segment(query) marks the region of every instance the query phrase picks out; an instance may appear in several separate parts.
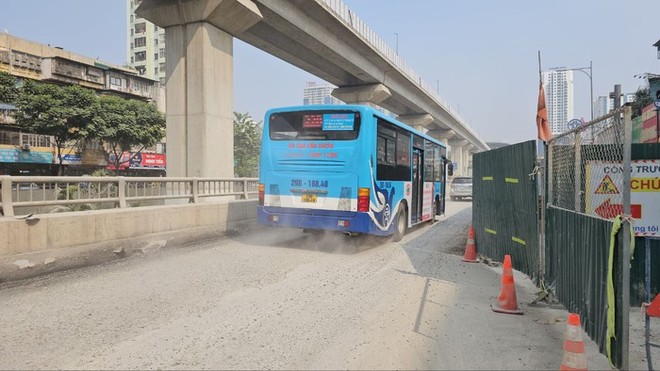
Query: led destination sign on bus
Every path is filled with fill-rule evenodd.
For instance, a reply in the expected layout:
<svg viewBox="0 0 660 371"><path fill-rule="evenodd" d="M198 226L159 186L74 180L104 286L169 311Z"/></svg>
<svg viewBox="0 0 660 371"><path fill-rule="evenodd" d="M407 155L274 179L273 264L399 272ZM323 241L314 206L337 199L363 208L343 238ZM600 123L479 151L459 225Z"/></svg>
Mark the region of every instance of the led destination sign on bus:
<svg viewBox="0 0 660 371"><path fill-rule="evenodd" d="M332 114L303 115L303 128L320 128L324 131L349 131L354 130L355 114L351 113L330 113Z"/></svg>

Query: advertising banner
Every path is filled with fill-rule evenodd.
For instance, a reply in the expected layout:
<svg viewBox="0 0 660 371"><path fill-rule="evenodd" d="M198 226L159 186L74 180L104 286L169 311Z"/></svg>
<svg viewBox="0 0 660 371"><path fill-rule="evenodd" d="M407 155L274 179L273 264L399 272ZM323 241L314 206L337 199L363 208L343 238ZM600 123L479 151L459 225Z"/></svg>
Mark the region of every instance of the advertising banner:
<svg viewBox="0 0 660 371"><path fill-rule="evenodd" d="M20 149L12 149L0 148L0 162L19 163L33 163L52 164L54 157L52 152L40 151L34 150L24 151Z"/></svg>

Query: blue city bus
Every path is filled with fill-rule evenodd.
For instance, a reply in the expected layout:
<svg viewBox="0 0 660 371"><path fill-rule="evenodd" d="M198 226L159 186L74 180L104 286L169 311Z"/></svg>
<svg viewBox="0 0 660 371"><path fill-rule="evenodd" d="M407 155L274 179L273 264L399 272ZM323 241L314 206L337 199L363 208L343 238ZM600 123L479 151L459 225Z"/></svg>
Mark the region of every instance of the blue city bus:
<svg viewBox="0 0 660 371"><path fill-rule="evenodd" d="M312 105L271 109L265 115L260 161L258 222L263 225L301 228L305 230L336 230L352 235L367 234L393 237L395 241L400 241L408 228L423 222L433 222L436 215L444 214L445 199L446 170L451 171L451 165L446 158L446 146L439 141L396 120L368 106L356 105Z"/></svg>

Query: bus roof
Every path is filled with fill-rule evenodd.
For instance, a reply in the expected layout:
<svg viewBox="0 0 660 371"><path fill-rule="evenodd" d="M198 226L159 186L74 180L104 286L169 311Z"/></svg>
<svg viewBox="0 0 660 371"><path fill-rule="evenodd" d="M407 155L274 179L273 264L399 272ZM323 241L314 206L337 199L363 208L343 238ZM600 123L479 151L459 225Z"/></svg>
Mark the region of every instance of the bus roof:
<svg viewBox="0 0 660 371"><path fill-rule="evenodd" d="M366 105L344 104L332 104L330 105L308 105L294 106L280 107L269 109L265 114L266 118L275 113L297 111L329 110L356 110L368 114L372 114L376 116L387 120L392 123L426 139L431 141L446 148L446 144L433 137L415 129L407 124L400 121L393 117L389 116L374 108Z"/></svg>

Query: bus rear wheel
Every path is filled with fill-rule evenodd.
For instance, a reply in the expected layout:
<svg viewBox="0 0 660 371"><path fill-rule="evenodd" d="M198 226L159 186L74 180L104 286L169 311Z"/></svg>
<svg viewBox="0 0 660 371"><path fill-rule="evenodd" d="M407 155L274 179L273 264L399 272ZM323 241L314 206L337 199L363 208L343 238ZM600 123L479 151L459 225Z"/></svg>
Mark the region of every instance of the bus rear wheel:
<svg viewBox="0 0 660 371"><path fill-rule="evenodd" d="M395 225L396 229L393 238L393 242L397 242L401 241L406 232L407 222L407 218L405 208L402 204L398 210L396 218Z"/></svg>

